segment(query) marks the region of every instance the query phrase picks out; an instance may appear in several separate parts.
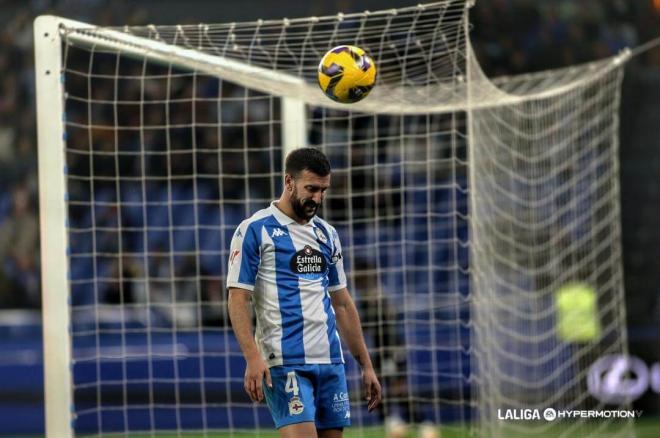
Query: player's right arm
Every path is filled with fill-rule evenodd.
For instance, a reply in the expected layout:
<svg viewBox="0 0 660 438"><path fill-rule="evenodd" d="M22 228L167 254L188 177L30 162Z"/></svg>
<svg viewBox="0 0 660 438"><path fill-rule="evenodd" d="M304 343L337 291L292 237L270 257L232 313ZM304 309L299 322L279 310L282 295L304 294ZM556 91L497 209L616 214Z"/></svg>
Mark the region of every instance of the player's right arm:
<svg viewBox="0 0 660 438"><path fill-rule="evenodd" d="M232 239L228 266L227 285L229 290L228 309L232 327L246 361L246 370L244 380L245 390L253 401L261 401L264 397L263 393L262 382L265 378L267 385L272 386L268 367L258 350L253 333L250 297L254 289L260 261L260 240L256 227L250 227L248 222L244 221L237 229Z"/></svg>
<svg viewBox="0 0 660 438"><path fill-rule="evenodd" d="M271 379L268 367L258 350L253 334L250 298L251 292L247 290L238 288L230 288L228 303L229 314L233 330L244 356L246 360L246 369L244 379L244 387L252 401L262 401L264 396L263 393L262 382L264 378L269 387L272 387Z"/></svg>

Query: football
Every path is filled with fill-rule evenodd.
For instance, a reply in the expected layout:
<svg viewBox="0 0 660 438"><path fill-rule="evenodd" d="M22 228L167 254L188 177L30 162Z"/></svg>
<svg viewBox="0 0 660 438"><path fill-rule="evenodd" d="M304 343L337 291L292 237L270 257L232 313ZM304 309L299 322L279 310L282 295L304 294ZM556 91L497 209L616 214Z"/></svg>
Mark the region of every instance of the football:
<svg viewBox="0 0 660 438"><path fill-rule="evenodd" d="M342 103L354 103L366 98L376 82L376 67L370 56L361 48L348 45L340 45L327 52L321 60L318 69L318 82L321 89L332 100Z"/></svg>

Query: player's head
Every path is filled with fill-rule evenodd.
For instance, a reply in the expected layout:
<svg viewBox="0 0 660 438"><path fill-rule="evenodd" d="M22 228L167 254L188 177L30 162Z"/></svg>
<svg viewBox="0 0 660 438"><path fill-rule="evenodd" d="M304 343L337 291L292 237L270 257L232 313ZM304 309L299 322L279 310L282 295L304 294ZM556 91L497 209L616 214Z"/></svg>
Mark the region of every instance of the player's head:
<svg viewBox="0 0 660 438"><path fill-rule="evenodd" d="M325 192L330 184L330 164L326 156L319 149L309 147L292 150L287 156L285 162L285 192L288 196L293 211L300 220L310 220L317 212L325 196Z"/></svg>

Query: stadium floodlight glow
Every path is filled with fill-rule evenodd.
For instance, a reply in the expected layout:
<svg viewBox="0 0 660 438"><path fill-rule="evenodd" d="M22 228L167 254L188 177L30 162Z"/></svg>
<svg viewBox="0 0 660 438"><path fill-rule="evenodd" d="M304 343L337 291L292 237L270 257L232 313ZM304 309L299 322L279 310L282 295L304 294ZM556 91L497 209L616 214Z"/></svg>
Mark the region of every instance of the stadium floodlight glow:
<svg viewBox="0 0 660 438"><path fill-rule="evenodd" d="M498 421L498 410L597 410L605 406L587 392L588 368L601 356L627 353L621 260L618 167L618 114L622 68L630 53L564 69L489 80L481 70L469 42L468 2L447 0L403 9L290 20L261 20L248 23L104 28L56 17L38 17L35 25L47 430L48 436L98 435L197 431L264 431L273 427L266 409L248 402L242 388L242 356L227 324L224 285L231 235L239 221L280 195L283 157L290 148L309 144L322 148L333 164L332 185L320 214L340 232L350 288L362 313L364 328L385 386L384 417L431 423L445 431L485 436L528 435L599 436L603 431L630 432L632 423L620 419L512 422ZM378 79L368 98L348 106L331 101L316 86L318 62L330 47L352 44L369 52L378 68ZM567 341L556 328L555 292L576 281L593 291L598 330L582 342ZM382 417L367 414L359 398L359 372L349 358L347 366L354 429L381 431Z"/></svg>

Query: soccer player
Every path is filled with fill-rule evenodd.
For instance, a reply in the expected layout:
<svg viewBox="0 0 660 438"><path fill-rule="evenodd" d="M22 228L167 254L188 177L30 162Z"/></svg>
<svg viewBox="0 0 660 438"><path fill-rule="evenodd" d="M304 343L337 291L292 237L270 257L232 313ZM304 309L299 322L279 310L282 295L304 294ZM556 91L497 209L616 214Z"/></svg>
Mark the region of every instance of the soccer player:
<svg viewBox="0 0 660 438"><path fill-rule="evenodd" d="M282 437L329 438L342 437L344 427L350 426L350 410L343 355L337 330L362 369L363 388L370 412L380 404L381 389L365 343L356 307L347 289L340 242L336 230L316 214L330 185L330 164L322 152L314 148L301 148L293 151L286 157L284 187L281 197L240 224L233 237L230 252L227 285L229 289L229 313L234 332L247 362L244 383L245 390L253 401L266 400L276 426ZM256 318L256 330L253 338L250 308L251 298Z"/></svg>

